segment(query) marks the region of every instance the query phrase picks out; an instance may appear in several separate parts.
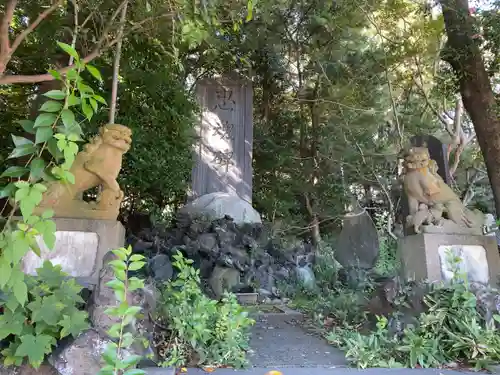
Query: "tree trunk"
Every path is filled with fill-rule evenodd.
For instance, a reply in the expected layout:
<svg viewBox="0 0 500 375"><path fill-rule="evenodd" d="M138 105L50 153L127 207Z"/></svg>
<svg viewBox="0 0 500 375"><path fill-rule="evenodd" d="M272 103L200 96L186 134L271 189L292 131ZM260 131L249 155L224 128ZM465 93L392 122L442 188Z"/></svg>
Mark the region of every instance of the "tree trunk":
<svg viewBox="0 0 500 375"><path fill-rule="evenodd" d="M439 0L442 6L448 41L443 52L442 58L452 66L460 84L460 91L464 105L473 123L479 144L484 157L495 201L496 213L500 215L500 120L495 101L494 95L477 40L474 30L474 18L470 15L468 0Z"/></svg>

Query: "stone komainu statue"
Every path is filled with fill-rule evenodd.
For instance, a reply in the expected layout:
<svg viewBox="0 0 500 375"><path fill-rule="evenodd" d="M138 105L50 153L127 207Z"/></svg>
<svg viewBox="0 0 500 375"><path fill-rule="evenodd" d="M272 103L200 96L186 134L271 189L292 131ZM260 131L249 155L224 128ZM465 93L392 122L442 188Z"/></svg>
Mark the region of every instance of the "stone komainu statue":
<svg viewBox="0 0 500 375"><path fill-rule="evenodd" d="M483 214L477 210L471 211L464 206L459 198L437 173L437 163L431 159L428 149L424 147L412 147L404 154L404 173L403 184L408 200L409 215L406 220L407 226L412 226L418 234L422 228L428 232L453 233L468 233L481 235L485 219ZM439 225L440 230L428 229ZM426 228L421 226L426 224Z"/></svg>
<svg viewBox="0 0 500 375"><path fill-rule="evenodd" d="M41 204L37 208L35 212L39 214L49 208L53 209L56 217L117 220L120 206L124 195L117 182L117 178L121 169L123 155L130 149L132 132L128 127L116 124L108 124L100 128L98 133L77 155L69 171L75 176L75 184L69 184L58 181L53 182L48 185L48 189L44 194ZM100 185L101 189L95 202L86 202L81 198L84 192Z"/></svg>

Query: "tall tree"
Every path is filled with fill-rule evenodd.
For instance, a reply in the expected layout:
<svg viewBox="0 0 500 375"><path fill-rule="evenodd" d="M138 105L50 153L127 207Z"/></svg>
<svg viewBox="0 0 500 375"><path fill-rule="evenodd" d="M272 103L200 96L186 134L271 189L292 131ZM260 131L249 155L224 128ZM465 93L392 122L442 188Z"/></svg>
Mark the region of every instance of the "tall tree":
<svg viewBox="0 0 500 375"><path fill-rule="evenodd" d="M448 38L447 44L443 52L442 58L450 64L454 70L460 85L460 91L464 105L473 123L479 144L484 157L494 197L497 215L500 211L500 120L495 98L479 45L479 40L474 29L474 19L470 13L468 0L440 0Z"/></svg>

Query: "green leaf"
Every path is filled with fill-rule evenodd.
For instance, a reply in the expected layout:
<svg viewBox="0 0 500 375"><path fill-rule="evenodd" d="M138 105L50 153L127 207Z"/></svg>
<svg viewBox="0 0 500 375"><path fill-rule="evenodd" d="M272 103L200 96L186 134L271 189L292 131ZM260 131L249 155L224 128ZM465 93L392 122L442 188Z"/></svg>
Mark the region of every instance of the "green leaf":
<svg viewBox="0 0 500 375"><path fill-rule="evenodd" d="M63 50L69 55L73 57L77 60L79 60L79 56L77 52L71 45L61 42L57 42L58 46Z"/></svg>
<svg viewBox="0 0 500 375"><path fill-rule="evenodd" d="M62 108L62 103L55 101L50 100L48 101L47 101L41 106L40 111L47 112L59 112Z"/></svg>
<svg viewBox="0 0 500 375"><path fill-rule="evenodd" d="M37 150L36 146L32 144L25 144L15 148L8 157L9 158L17 158L28 155L34 154Z"/></svg>
<svg viewBox="0 0 500 375"><path fill-rule="evenodd" d="M70 129L71 128L75 125L76 121L74 113L69 109L64 109L61 113L61 117L64 125L66 129Z"/></svg>
<svg viewBox="0 0 500 375"><path fill-rule="evenodd" d="M142 358L141 356L135 355L131 355L123 360L122 363L126 365L129 367L133 365L137 365ZM133 368L135 369L130 369L123 374L125 375L141 375L146 374L145 370Z"/></svg>
<svg viewBox="0 0 500 375"><path fill-rule="evenodd" d="M141 261L137 261L132 263L129 265L129 270L131 271L135 271L141 269L145 264L146 263Z"/></svg>
<svg viewBox="0 0 500 375"><path fill-rule="evenodd" d="M98 69L91 65L87 64L86 67L86 68L93 77L100 81L102 81L103 80L101 75Z"/></svg>
<svg viewBox="0 0 500 375"><path fill-rule="evenodd" d="M112 266L115 269L122 270L126 270L126 264L124 261L118 260L113 260L108 263L108 264Z"/></svg>
<svg viewBox="0 0 500 375"><path fill-rule="evenodd" d="M16 299L19 303L20 305L24 306L24 305L28 299L28 291L26 283L23 281L19 281L14 284L13 288L13 292Z"/></svg>
<svg viewBox="0 0 500 375"><path fill-rule="evenodd" d="M3 313L0 317L0 340L2 340L8 336L12 334L17 336L21 335L26 317L21 311L14 311L14 312L9 309L5 309Z"/></svg>
<svg viewBox="0 0 500 375"><path fill-rule="evenodd" d="M107 102L106 101L102 96L98 95L93 95L92 98L101 103L105 105L107 105Z"/></svg>
<svg viewBox="0 0 500 375"><path fill-rule="evenodd" d="M33 145L33 142L30 140L26 138L18 136L11 134L12 139L15 146L17 147L25 145Z"/></svg>
<svg viewBox="0 0 500 375"><path fill-rule="evenodd" d="M14 184L12 183L10 183L5 186L0 188L0 198L7 198L12 196L12 195L16 190L16 188Z"/></svg>
<svg viewBox="0 0 500 375"><path fill-rule="evenodd" d="M58 80L62 80L62 76L61 75L58 71L54 70L48 70L48 73L54 77L54 78Z"/></svg>
<svg viewBox="0 0 500 375"><path fill-rule="evenodd" d="M16 122L19 123L25 131L31 134L35 134L34 127L34 122L30 120L20 120Z"/></svg>
<svg viewBox="0 0 500 375"><path fill-rule="evenodd" d="M44 219L48 219L54 216L54 210L50 209L48 209L42 213L41 216Z"/></svg>
<svg viewBox="0 0 500 375"><path fill-rule="evenodd" d="M145 259L146 258L142 255L138 254L133 254L130 258L129 260L132 262L139 261L141 261Z"/></svg>
<svg viewBox="0 0 500 375"><path fill-rule="evenodd" d="M83 99L81 104L82 110L84 114L89 121L92 119L94 112L91 106L90 107L86 100Z"/></svg>
<svg viewBox="0 0 500 375"><path fill-rule="evenodd" d="M120 249L114 249L116 250L112 250L112 253L120 259L118 260L125 261L127 260L127 255Z"/></svg>
<svg viewBox="0 0 500 375"><path fill-rule="evenodd" d="M17 166L11 166L0 175L0 178L4 177L8 177L15 178L23 176L25 173L29 171L29 169L23 167Z"/></svg>
<svg viewBox="0 0 500 375"><path fill-rule="evenodd" d="M60 90L51 90L43 94L45 96L51 99L57 100L61 100L65 99L66 95L66 93Z"/></svg>
<svg viewBox="0 0 500 375"><path fill-rule="evenodd" d="M253 0L247 0L247 11L246 22L248 22L252 20L253 16Z"/></svg>
<svg viewBox="0 0 500 375"><path fill-rule="evenodd" d="M3 289L7 284L10 278L12 272L12 268L10 262L7 261L4 257L0 257L0 289Z"/></svg>
<svg viewBox="0 0 500 375"><path fill-rule="evenodd" d="M36 133L36 137L35 144L38 144L46 142L53 137L53 132L52 127L41 127L37 129Z"/></svg>
<svg viewBox="0 0 500 375"><path fill-rule="evenodd" d="M98 108L98 105L96 100L92 98L89 98L89 101L94 112L97 112Z"/></svg>
<svg viewBox="0 0 500 375"><path fill-rule="evenodd" d="M125 290L125 286L123 282L119 280L115 279L114 279L104 284L107 286L113 289L114 290L119 290L123 291Z"/></svg>
<svg viewBox="0 0 500 375"><path fill-rule="evenodd" d="M42 114L38 115L35 121L34 128L42 127L53 126L57 118L57 115L53 113L40 113Z"/></svg>
<svg viewBox="0 0 500 375"><path fill-rule="evenodd" d="M29 334L20 337L21 343L17 349L14 355L21 357L28 357L30 363L33 367L38 368L44 360L46 354L50 353L54 342L54 338L48 335L38 335L36 336Z"/></svg>
<svg viewBox="0 0 500 375"><path fill-rule="evenodd" d="M79 105L81 103L81 99L77 97L73 94L71 94L68 98L68 102L67 100L68 106L72 106Z"/></svg>
<svg viewBox="0 0 500 375"><path fill-rule="evenodd" d="M31 177L33 180L37 180L42 176L45 169L46 165L44 160L40 158L34 158L30 164L30 169Z"/></svg>
<svg viewBox="0 0 500 375"><path fill-rule="evenodd" d="M60 338L67 337L65 336L71 335L74 337L78 336L81 332L89 327L89 324L87 320L88 316L85 311L75 310L71 316L65 315L63 319L59 324L62 328L60 335Z"/></svg>

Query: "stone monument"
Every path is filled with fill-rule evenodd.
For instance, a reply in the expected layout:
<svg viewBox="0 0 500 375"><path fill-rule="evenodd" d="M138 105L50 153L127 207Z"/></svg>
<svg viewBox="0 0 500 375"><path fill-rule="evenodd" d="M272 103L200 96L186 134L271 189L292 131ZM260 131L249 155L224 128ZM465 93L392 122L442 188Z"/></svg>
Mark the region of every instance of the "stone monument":
<svg viewBox="0 0 500 375"><path fill-rule="evenodd" d="M67 184L57 181L50 183L36 212L40 214L49 209L54 210L54 221L56 225L56 239L54 249L49 250L40 237L38 240L41 252L41 258L30 252L23 258L22 265L24 272L31 274L46 260L50 260L53 264L60 264L63 271L76 278L85 286L97 285L105 254L109 251L124 246L125 230L121 223L117 221L120 205L124 195L116 180L121 168L123 155L131 148L131 130L123 125L109 124L100 128L99 134L78 153L70 170L75 178L75 184ZM81 198L84 191L101 186L101 191L95 202L86 202Z"/></svg>
<svg viewBox="0 0 500 375"><path fill-rule="evenodd" d="M399 243L399 250L402 260L403 272L406 279L427 279L431 281L443 281L448 279L449 273L449 263L445 255L451 252L460 258L461 269L468 269L467 274L473 281L483 283L496 282L497 275L500 270L500 261L495 238L483 235L483 227L486 222L485 215L477 210L472 211L465 207L458 197L437 172L438 167L435 161L430 158L429 150L424 147L410 147L404 154L404 178L403 182L409 213L406 219L407 234ZM487 267L481 264L481 259L487 262Z"/></svg>
<svg viewBox="0 0 500 375"><path fill-rule="evenodd" d="M252 161L253 127L252 113L253 105L253 93L251 83L239 77L224 76L219 78L204 79L197 83L196 90L198 101L202 109L201 117L197 129L198 141L195 147L195 166L192 173L191 199L195 199L203 195L216 192L223 192L236 195L250 203L252 198Z"/></svg>

